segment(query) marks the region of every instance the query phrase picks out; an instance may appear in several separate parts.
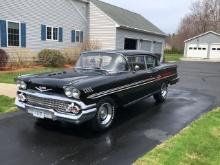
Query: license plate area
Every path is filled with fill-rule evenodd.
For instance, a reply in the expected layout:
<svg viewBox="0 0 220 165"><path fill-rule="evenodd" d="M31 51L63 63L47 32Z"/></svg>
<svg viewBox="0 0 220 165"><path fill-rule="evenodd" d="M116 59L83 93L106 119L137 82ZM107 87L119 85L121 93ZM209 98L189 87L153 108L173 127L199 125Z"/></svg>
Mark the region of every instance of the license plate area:
<svg viewBox="0 0 220 165"><path fill-rule="evenodd" d="M33 116L37 118L43 119L47 118L45 119L53 119L53 114L50 112L45 111L35 108L28 108L28 113L33 115Z"/></svg>

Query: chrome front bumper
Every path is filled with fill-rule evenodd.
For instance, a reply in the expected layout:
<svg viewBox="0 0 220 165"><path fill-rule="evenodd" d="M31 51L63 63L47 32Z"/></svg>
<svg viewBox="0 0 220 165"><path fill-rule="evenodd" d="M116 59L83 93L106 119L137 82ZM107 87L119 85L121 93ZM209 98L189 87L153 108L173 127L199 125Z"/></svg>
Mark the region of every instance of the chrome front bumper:
<svg viewBox="0 0 220 165"><path fill-rule="evenodd" d="M47 113L51 115L51 118L48 118L56 121L65 121L70 122L76 124L80 124L90 120L95 117L96 111L97 111L96 106L96 104L89 105L85 105L84 103L80 101L74 100L59 96L48 95L40 93L24 91L18 91L18 92L42 98L49 99L60 100L65 101L79 105L80 107L81 112L79 114L75 115L70 113L58 112L53 109L49 109L42 107L38 106L30 105L24 102L19 101L18 96L16 99L15 103L17 107L21 110L25 111L25 112L29 113L29 109L33 109L36 111L43 112Z"/></svg>

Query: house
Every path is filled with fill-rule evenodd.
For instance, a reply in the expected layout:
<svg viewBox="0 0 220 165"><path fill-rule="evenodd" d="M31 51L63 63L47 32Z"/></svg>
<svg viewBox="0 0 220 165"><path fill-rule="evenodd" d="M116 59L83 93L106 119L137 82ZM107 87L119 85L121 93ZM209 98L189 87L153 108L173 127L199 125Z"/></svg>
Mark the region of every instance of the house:
<svg viewBox="0 0 220 165"><path fill-rule="evenodd" d="M168 50L168 51L172 50L172 46L167 42L165 44L164 50Z"/></svg>
<svg viewBox="0 0 220 165"><path fill-rule="evenodd" d="M194 58L213 59L220 59L220 34L217 33L212 31L210 31L203 34L196 36L185 41L185 44L184 57L189 58Z"/></svg>
<svg viewBox="0 0 220 165"><path fill-rule="evenodd" d="M18 0L0 0L0 48L5 50L10 54L16 53L16 51L22 51L28 54L35 54L43 49L57 49L62 50L68 48L74 48L86 41L95 41L99 43L102 49L142 49L157 54L163 54L163 49L165 42L165 34L158 28L142 16L138 14L109 4L98 0Z"/></svg>

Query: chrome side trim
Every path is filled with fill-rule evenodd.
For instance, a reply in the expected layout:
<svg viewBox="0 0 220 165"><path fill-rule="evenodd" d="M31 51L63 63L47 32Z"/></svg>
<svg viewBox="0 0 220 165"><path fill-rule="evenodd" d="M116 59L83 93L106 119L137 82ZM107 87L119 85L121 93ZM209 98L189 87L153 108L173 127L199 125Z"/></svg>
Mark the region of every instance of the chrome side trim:
<svg viewBox="0 0 220 165"><path fill-rule="evenodd" d="M65 97L50 95L42 94L44 93L33 92L21 90L17 91L25 94L34 96L42 98L57 100L61 100L64 101L78 104L82 110L83 110L95 107L96 105L97 104L87 105L85 104L81 101L76 100L67 98Z"/></svg>
<svg viewBox="0 0 220 165"><path fill-rule="evenodd" d="M177 74L173 74L169 76L155 78L151 78L144 80L143 80L130 84L119 87L118 87L108 90L94 94L87 97L89 99L93 99L100 98L104 96L108 96L107 95L119 92L130 89L140 86L152 83L156 81L158 81L171 77L176 75Z"/></svg>
<svg viewBox="0 0 220 165"><path fill-rule="evenodd" d="M127 107L131 105L135 104L140 101L145 99L155 94L161 92L159 90L155 92L154 92L143 97L133 101L123 106L123 107Z"/></svg>

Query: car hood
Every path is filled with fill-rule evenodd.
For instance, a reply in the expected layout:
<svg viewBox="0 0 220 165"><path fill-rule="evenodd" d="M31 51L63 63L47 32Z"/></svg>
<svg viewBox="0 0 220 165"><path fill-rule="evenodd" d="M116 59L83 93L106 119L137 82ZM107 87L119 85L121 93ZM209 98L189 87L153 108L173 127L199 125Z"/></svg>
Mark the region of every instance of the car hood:
<svg viewBox="0 0 220 165"><path fill-rule="evenodd" d="M28 83L28 85L33 87L33 86L37 87L42 86L54 88L63 88L64 86L71 85L77 87L79 83L80 84L81 84L85 81L95 78L105 75L105 73L104 72L91 70L92 71L87 70L87 71L72 70L68 70L66 71L58 72L54 73L50 73L31 75L24 75L19 78L20 79L21 79Z"/></svg>

